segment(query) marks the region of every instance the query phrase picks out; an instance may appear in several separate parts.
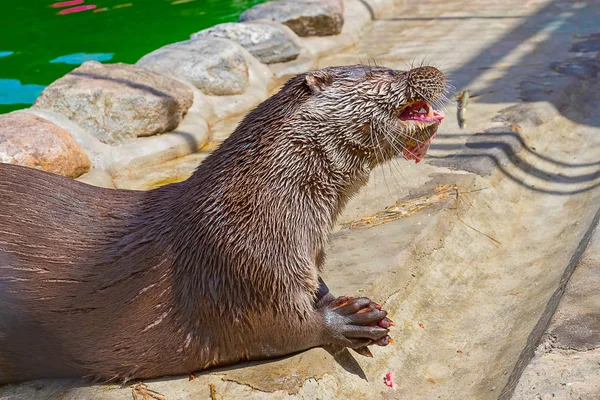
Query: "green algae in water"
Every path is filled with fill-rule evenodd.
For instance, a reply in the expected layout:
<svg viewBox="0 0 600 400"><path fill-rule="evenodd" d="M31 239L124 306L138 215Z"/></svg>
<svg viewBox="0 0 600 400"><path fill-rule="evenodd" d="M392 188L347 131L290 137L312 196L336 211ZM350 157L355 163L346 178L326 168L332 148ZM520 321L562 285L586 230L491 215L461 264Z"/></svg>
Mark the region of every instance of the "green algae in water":
<svg viewBox="0 0 600 400"><path fill-rule="evenodd" d="M0 113L28 107L35 99L44 87L67 73L86 60L93 60L109 63L121 62L134 63L144 55L167 44L189 39L190 34L220 23L236 21L241 12L265 0L80 0L62 1L40 0L15 0L2 2L0 6L0 24L3 33L0 37Z"/></svg>

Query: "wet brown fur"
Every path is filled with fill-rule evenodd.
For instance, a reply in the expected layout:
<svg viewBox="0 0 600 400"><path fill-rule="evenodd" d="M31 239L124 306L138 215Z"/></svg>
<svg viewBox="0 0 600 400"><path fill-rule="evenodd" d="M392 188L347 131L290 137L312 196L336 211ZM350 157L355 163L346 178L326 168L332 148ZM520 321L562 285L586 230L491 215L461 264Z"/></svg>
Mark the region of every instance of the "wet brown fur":
<svg viewBox="0 0 600 400"><path fill-rule="evenodd" d="M331 335L315 308L318 274L328 233L346 202L367 181L371 168L397 154L380 131L394 132L394 109L421 97L410 90L423 88L410 83L412 73L360 66L331 68L304 74L290 80L281 91L251 111L235 131L186 181L149 191L112 190L91 186L56 175L18 166L0 164L0 383L55 376L88 376L105 381L190 373L210 366L277 356L332 342ZM431 135L431 126L403 127L414 136ZM429 71L432 82L439 86L444 75ZM433 102L440 93L429 91Z"/></svg>

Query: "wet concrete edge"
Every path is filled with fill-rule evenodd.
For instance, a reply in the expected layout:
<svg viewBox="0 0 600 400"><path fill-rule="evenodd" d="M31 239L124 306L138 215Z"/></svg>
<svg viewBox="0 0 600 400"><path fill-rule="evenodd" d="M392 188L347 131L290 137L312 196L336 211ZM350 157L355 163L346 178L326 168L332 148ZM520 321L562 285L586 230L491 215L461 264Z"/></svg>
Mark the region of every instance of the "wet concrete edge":
<svg viewBox="0 0 600 400"><path fill-rule="evenodd" d="M537 323L529 335L525 346L521 352L506 384L499 395L498 400L510 400L512 397L523 372L534 356L535 350L540 343L554 315L565 292L566 287L581 258L588 246L596 230L600 221L600 207L594 216L592 222L580 241L564 271L557 289L553 293Z"/></svg>

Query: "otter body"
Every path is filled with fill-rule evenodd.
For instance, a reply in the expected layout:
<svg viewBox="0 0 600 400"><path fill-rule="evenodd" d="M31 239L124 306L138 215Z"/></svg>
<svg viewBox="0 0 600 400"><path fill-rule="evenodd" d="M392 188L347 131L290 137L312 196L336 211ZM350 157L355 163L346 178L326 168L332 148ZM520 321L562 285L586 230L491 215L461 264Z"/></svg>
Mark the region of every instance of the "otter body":
<svg viewBox="0 0 600 400"><path fill-rule="evenodd" d="M333 298L318 275L326 239L345 203L366 183L372 168L398 154L419 161L442 118L428 107L442 96L446 78L431 66L404 72L361 66L332 67L292 78L281 90L250 113L227 140L185 181L146 192L104 189L25 167L0 163L0 384L44 377L81 376L107 381L183 374L240 361L271 358L319 346L330 345L350 347L365 355L369 345L387 346L390 321L378 305L366 298Z"/></svg>

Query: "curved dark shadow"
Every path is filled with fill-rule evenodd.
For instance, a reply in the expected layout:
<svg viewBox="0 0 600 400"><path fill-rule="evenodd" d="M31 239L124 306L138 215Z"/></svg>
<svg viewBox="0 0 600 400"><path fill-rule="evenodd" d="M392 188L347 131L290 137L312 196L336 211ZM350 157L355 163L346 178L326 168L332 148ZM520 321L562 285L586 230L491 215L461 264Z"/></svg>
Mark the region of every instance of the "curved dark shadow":
<svg viewBox="0 0 600 400"><path fill-rule="evenodd" d="M425 159L434 165L455 169L464 170L482 175L489 175L495 168L514 182L532 191L557 195L570 195L586 192L600 187L600 162L569 163L545 155L527 146L520 133L507 128L500 132L484 132L471 135L457 134L439 134L433 142ZM537 165L532 164L531 157L562 168L566 168L574 173L567 175L561 172L547 171ZM558 188L549 188L537 187L525 181L525 177L532 177L544 182L557 184ZM466 137L470 138L466 144L447 142ZM523 152L530 156L528 162L523 156ZM588 170L576 173L581 167Z"/></svg>

